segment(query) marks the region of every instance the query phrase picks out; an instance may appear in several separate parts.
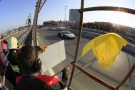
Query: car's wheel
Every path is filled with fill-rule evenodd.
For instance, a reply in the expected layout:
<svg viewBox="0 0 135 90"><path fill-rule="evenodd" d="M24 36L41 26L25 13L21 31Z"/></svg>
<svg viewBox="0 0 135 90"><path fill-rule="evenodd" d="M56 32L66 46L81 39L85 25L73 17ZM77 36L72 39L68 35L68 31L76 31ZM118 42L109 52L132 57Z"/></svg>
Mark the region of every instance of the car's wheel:
<svg viewBox="0 0 135 90"><path fill-rule="evenodd" d="M68 37L64 35L64 38L67 39Z"/></svg>

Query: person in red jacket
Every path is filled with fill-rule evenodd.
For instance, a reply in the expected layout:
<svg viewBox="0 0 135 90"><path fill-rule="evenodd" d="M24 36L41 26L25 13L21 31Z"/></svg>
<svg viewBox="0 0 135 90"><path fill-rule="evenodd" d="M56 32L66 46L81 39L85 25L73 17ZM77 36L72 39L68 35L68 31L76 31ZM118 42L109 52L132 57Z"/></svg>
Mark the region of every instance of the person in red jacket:
<svg viewBox="0 0 135 90"><path fill-rule="evenodd" d="M2 52L0 52L0 75L3 75L5 67L5 64L2 57Z"/></svg>
<svg viewBox="0 0 135 90"><path fill-rule="evenodd" d="M1 44L2 50L5 56L7 54L8 50L7 44L8 44L7 40L5 39L3 35L1 37Z"/></svg>
<svg viewBox="0 0 135 90"><path fill-rule="evenodd" d="M67 73L67 69L68 71L69 67L64 68L62 72L63 72L62 76L62 80L61 80L58 78L51 76L46 75L42 75L40 72L42 64L41 60L38 57L37 50L32 46L23 46L21 49L17 50L17 57L16 55L17 61L18 63L22 72L22 75L16 78L17 88L17 90L61 90L65 88L67 83L68 78Z"/></svg>

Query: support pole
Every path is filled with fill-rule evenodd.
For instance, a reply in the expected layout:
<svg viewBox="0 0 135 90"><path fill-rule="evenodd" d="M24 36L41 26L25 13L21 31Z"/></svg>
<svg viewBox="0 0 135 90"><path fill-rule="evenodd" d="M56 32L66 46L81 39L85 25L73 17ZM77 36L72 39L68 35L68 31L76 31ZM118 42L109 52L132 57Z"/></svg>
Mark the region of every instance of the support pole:
<svg viewBox="0 0 135 90"><path fill-rule="evenodd" d="M82 32L82 28L83 18L83 12L80 12L80 20L79 25L80 23L79 27L80 26L79 30L79 34L77 39L76 50L74 59L74 63L76 63L77 60L78 52L80 45L81 36ZM68 90L70 90L70 87L72 80L75 68L75 66L73 66L72 69L71 75L68 87ZM84 0L81 0L81 9L85 8L84 7Z"/></svg>
<svg viewBox="0 0 135 90"><path fill-rule="evenodd" d="M33 24L32 33L33 37L32 35L33 39L33 42L34 46L37 46L37 24L39 11L40 6L41 2L41 0L38 0L36 4L36 8L34 18L33 22L34 20Z"/></svg>
<svg viewBox="0 0 135 90"><path fill-rule="evenodd" d="M135 69L135 61L132 67L128 73L125 77L119 84L116 88L119 89L127 80L132 74Z"/></svg>

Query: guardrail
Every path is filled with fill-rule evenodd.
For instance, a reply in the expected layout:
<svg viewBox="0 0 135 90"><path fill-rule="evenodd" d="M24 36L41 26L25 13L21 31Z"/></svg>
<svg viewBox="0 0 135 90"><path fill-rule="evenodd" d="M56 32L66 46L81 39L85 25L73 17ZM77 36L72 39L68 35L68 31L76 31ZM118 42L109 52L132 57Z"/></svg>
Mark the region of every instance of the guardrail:
<svg viewBox="0 0 135 90"><path fill-rule="evenodd" d="M18 46L23 45L21 44L25 44L24 43L27 38L27 37L29 34L31 30L29 30L26 32L25 33L18 41Z"/></svg>
<svg viewBox="0 0 135 90"><path fill-rule="evenodd" d="M8 31L5 33L1 35L0 36L2 36L2 35L6 37L10 36L18 32L20 32L24 30L25 28L27 31L28 28L27 27L23 27L23 29L21 28L15 29Z"/></svg>
<svg viewBox="0 0 135 90"><path fill-rule="evenodd" d="M5 39L9 39L8 38L15 35L18 36L19 33L24 31L25 32L28 30L26 29L22 30L20 30L6 35ZM18 38L18 37L17 36L17 38Z"/></svg>

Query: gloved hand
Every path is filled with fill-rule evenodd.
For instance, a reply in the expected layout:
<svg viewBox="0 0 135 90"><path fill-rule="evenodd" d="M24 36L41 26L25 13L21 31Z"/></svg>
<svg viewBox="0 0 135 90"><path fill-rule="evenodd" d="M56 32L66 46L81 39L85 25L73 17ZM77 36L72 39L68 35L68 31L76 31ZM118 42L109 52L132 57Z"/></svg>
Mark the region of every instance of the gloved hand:
<svg viewBox="0 0 135 90"><path fill-rule="evenodd" d="M48 46L38 46L41 51L44 52L47 47Z"/></svg>

